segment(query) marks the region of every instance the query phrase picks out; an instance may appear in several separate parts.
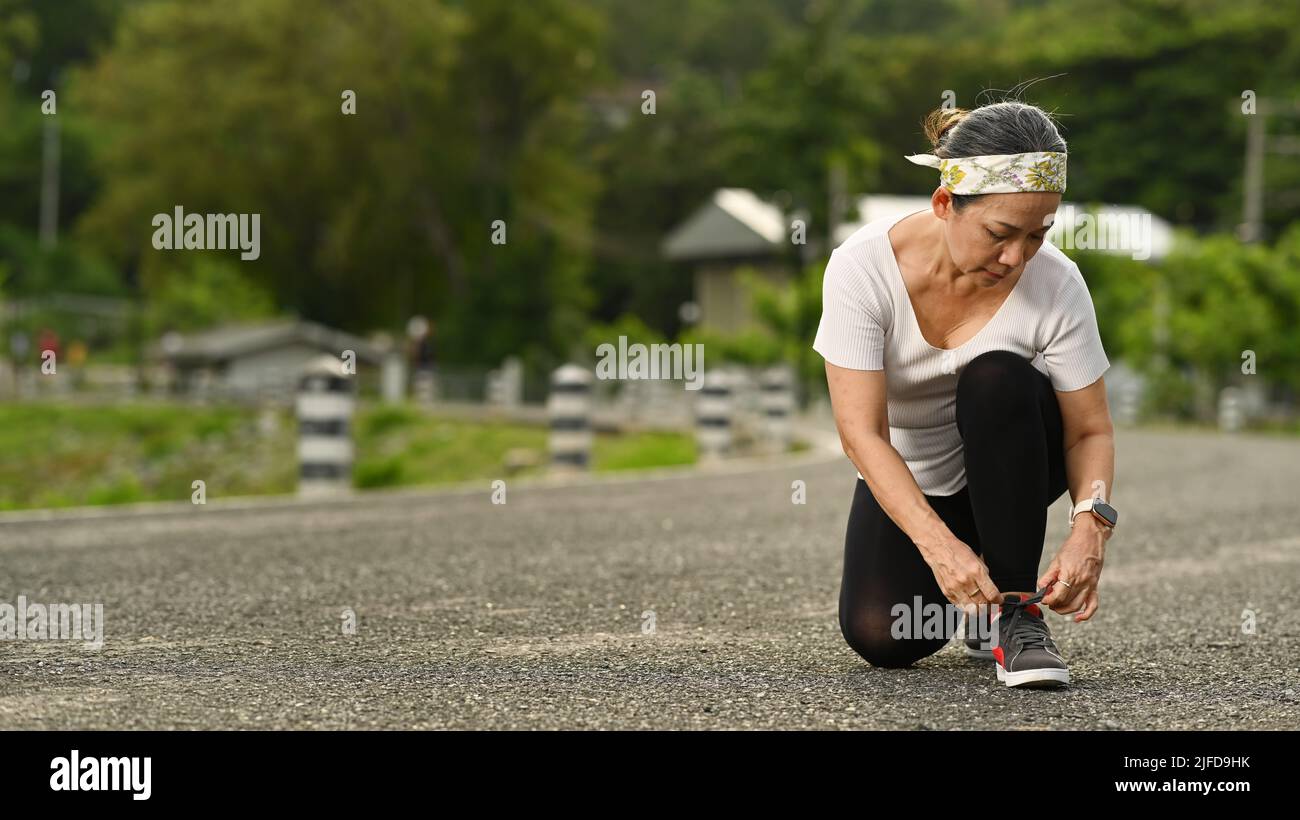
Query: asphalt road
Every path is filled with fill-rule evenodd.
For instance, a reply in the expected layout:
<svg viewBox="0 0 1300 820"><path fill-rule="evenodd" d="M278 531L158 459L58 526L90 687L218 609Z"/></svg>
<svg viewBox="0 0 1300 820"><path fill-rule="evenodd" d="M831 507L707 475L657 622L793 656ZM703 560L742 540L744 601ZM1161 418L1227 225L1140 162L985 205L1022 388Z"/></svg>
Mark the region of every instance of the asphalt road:
<svg viewBox="0 0 1300 820"><path fill-rule="evenodd" d="M1099 614L1081 625L1049 612L1048 622L1071 668L1073 684L1062 690L1014 690L997 683L991 663L967 660L955 643L906 671L872 668L844 643L835 617L844 529L855 473L843 457L739 473L564 487L508 486L505 505L493 505L490 491L365 496L348 502L223 510L215 504L168 513L0 522L0 601L103 603L105 645L97 651L71 641L0 641L0 729L311 728L791 728L1300 729L1300 442L1286 439L1120 431L1115 502L1122 512L1121 531L1110 541ZM1050 515L1044 566L1064 537L1064 500ZM807 504L791 503L794 480L806 481ZM356 613L356 634L343 634L344 610ZM1243 611L1255 612L1255 634L1243 634Z"/></svg>

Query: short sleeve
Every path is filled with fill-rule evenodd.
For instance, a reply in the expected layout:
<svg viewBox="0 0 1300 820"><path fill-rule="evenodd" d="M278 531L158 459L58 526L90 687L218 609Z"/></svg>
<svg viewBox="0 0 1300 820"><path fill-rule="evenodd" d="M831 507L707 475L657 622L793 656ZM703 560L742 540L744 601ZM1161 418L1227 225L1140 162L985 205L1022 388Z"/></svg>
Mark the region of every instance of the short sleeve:
<svg viewBox="0 0 1300 820"><path fill-rule="evenodd" d="M1110 365L1101 340L1093 302L1081 275L1077 271L1066 283L1058 294L1046 326L1047 335L1042 352L1043 361L1054 390L1062 392L1074 391L1090 386L1100 378Z"/></svg>
<svg viewBox="0 0 1300 820"><path fill-rule="evenodd" d="M831 256L826 268L823 281L823 311L812 348L828 362L839 367L860 370L883 370L884 333L878 301L866 285L864 273L853 259L837 249Z"/></svg>

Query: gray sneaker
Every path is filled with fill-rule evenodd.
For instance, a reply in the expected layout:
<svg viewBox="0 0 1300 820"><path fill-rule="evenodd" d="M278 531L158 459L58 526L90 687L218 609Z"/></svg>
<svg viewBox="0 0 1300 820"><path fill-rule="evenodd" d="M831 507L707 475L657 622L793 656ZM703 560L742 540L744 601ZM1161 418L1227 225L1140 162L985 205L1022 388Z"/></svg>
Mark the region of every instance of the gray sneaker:
<svg viewBox="0 0 1300 820"><path fill-rule="evenodd" d="M994 644L992 651L998 680L1010 687L1053 687L1066 685L1070 681L1068 668L1052 639L1038 604L1046 594L1046 589L1040 589L1035 595L1022 599L1017 595L1007 595L998 613L993 616L991 624Z"/></svg>

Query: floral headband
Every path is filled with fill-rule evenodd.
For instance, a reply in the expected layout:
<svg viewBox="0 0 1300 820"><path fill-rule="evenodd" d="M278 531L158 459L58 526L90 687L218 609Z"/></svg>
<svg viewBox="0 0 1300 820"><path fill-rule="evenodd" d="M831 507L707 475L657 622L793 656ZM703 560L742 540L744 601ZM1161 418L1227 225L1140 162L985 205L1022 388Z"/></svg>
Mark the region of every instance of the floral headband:
<svg viewBox="0 0 1300 820"><path fill-rule="evenodd" d="M1064 192L1066 185L1066 154L1059 152L1035 152L1015 154L974 156L955 158L940 158L932 154L909 155L904 158L915 164L938 168L941 174L940 184L952 194L975 194L1029 192Z"/></svg>

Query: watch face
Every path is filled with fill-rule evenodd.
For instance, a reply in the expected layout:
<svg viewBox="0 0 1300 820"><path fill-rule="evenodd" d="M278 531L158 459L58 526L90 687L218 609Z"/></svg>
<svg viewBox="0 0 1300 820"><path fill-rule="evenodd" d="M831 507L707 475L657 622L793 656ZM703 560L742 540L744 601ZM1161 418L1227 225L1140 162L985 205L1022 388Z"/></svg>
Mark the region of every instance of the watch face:
<svg viewBox="0 0 1300 820"><path fill-rule="evenodd" d="M1116 510L1111 506L1096 499L1092 508L1092 512L1105 523L1111 527L1116 526L1118 514Z"/></svg>

